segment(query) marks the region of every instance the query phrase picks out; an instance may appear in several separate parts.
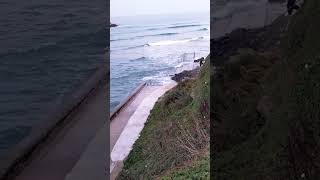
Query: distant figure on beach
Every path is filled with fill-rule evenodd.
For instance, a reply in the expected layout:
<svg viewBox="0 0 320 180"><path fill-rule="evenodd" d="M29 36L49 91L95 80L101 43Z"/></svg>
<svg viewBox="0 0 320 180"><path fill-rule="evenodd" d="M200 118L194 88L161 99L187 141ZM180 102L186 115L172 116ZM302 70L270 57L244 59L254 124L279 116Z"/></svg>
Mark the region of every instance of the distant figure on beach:
<svg viewBox="0 0 320 180"><path fill-rule="evenodd" d="M287 5L287 10L289 15L291 15L294 9L296 10L300 8L298 7L300 6L296 5L296 0L288 0Z"/></svg>

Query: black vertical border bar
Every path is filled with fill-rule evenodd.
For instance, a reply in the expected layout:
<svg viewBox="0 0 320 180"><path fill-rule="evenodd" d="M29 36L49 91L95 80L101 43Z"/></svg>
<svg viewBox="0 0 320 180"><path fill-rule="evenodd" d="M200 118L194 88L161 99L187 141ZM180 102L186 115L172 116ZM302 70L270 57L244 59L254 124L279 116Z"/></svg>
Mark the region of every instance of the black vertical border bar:
<svg viewBox="0 0 320 180"><path fill-rule="evenodd" d="M106 5L106 12L107 10L106 16L107 14L106 21L106 26L105 24L107 36L106 42L107 40L106 55L106 66L105 66L107 69L107 78L106 95L106 101L105 105L106 113L106 126L107 130L106 131L107 133L105 137L106 137L107 146L106 149L107 150L106 155L106 168L107 180L111 179L110 178L110 122L109 118L110 110L110 0L106 0L107 4Z"/></svg>
<svg viewBox="0 0 320 180"><path fill-rule="evenodd" d="M213 176L214 178L213 165L214 167L213 158L214 155L213 152L214 145L213 140L214 140L213 133L213 116L214 118L213 109L213 94L214 88L213 69L213 61L212 57L213 50L212 52L213 46L213 42L212 35L214 30L213 23L213 10L214 12L213 2L216 0L210 0L210 60L209 64L210 64L209 68L210 72L210 95L210 99L209 103L210 111L209 116L210 114L210 179L214 179Z"/></svg>

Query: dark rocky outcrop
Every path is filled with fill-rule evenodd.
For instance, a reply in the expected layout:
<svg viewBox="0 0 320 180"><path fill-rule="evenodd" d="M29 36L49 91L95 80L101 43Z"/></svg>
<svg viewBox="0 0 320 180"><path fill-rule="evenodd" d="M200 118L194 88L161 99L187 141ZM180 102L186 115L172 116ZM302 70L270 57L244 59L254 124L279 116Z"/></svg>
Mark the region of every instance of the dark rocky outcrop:
<svg viewBox="0 0 320 180"><path fill-rule="evenodd" d="M184 80L185 79L191 78L195 78L196 76L199 72L200 68L198 68L191 70L187 70L183 71L180 73L175 74L171 79L177 82L180 82Z"/></svg>
<svg viewBox="0 0 320 180"><path fill-rule="evenodd" d="M119 25L111 23L110 22L110 27L117 27Z"/></svg>

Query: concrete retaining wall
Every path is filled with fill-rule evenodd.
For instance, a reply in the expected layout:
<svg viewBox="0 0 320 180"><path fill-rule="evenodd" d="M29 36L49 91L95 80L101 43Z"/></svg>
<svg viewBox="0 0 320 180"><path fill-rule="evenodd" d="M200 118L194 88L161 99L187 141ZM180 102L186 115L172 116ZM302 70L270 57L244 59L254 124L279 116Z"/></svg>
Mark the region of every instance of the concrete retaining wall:
<svg viewBox="0 0 320 180"><path fill-rule="evenodd" d="M129 101L146 86L146 82L141 83L134 91L133 91L117 106L115 108L110 114L110 122L119 112Z"/></svg>

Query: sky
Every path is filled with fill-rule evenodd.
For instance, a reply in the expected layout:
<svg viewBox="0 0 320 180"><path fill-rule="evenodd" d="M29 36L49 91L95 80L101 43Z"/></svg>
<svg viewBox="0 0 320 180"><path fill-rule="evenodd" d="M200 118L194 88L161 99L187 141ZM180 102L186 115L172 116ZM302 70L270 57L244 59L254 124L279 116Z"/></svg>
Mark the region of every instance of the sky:
<svg viewBox="0 0 320 180"><path fill-rule="evenodd" d="M126 16L131 16L147 14L175 14L197 12L210 12L210 0L111 0L110 3L111 17Z"/></svg>

